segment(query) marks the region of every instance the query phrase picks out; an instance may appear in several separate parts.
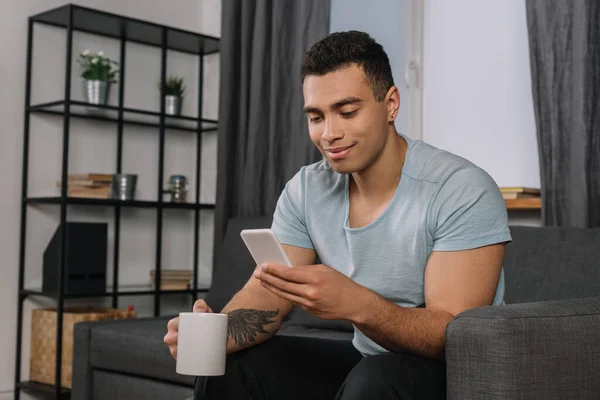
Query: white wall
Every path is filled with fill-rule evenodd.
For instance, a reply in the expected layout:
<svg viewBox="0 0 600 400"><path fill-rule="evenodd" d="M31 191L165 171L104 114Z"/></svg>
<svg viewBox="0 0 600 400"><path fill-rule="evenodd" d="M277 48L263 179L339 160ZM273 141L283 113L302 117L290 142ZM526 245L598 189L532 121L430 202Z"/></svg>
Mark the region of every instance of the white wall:
<svg viewBox="0 0 600 400"><path fill-rule="evenodd" d="M410 0L376 0L372 1L356 0L331 0L330 32L335 32L351 30L358 30L367 32L384 48L390 60L394 81L400 92L402 104L400 108L396 122L396 126L398 130L412 137L412 133L408 131L409 121L407 101L407 90L405 85L404 72L408 54L409 16L409 6Z"/></svg>
<svg viewBox="0 0 600 400"><path fill-rule="evenodd" d="M426 2L425 21L424 72L424 140L433 145L451 151L472 161L487 171L500 186L516 186L520 185L539 187L540 183L535 125L532 96L525 5L522 0L502 0L490 1L468 0L430 0Z"/></svg>
<svg viewBox="0 0 600 400"><path fill-rule="evenodd" d="M373 3L356 0L332 0L330 32L356 29L368 32L381 44L389 55L395 81L401 92L402 104L396 126L402 132L469 159L484 169L502 186L540 186L537 146L531 84L525 5L522 0L500 0L483 2L476 0L429 0L424 3L424 42L420 50L419 31L418 10L419 0L378 0ZM419 115L408 115L411 109L417 114L421 110L415 99L407 97L421 94L419 89L406 89L404 82L405 64L410 51L415 57L423 53L422 86L423 133L418 129L419 125L414 123ZM509 223L516 225L540 225L539 211L510 211ZM410 132L408 126L416 127L416 132Z"/></svg>
<svg viewBox="0 0 600 400"><path fill-rule="evenodd" d="M0 319L5 325L0 338L0 397L13 388L17 300L20 207L27 17L66 3L58 0L5 0L0 3L0 28L2 59L0 66L0 118L1 124L0 167L0 187L4 188L0 201L0 249L3 277L0 281ZM219 0L180 0L173 2L154 0L74 0L73 3L208 34L220 37L220 14L221 4ZM120 281L127 287L143 287L149 284L148 273L154 261L155 210L123 209ZM30 173L29 195L54 193L54 183L60 175L62 118L33 115L31 121ZM36 39L34 43L32 103L62 99L64 80L65 34L59 29L36 26ZM116 123L91 123L73 119L71 125L70 171L110 171L114 168ZM127 49L126 106L158 110L159 101L155 86L160 70L160 50L131 44ZM140 174L138 199L154 199L156 191L156 171L158 163L157 130L128 126L125 130L123 170ZM59 220L59 206L28 207L26 267L25 287L39 287L41 283L41 255ZM164 221L164 243L163 268L183 268L192 267L192 212L167 210ZM165 158L165 178L172 173L183 173L193 178L194 134L167 131ZM203 151L202 201L213 202L215 197L216 161L216 134L204 134ZM204 117L217 118L219 57L215 55L207 58L205 68ZM201 280L207 284L211 280L212 212L202 213L200 257ZM193 57L179 53L169 52L168 73L183 74L192 89L197 85L198 64ZM86 48L103 51L118 60L119 42L76 33L74 37L74 55ZM68 220L104 221L112 223L112 208L69 207ZM53 304L47 301L28 301L26 305L22 378L27 379L28 373L30 309ZM121 306L133 304L141 315L150 315L152 298L129 298L122 299ZM184 113L195 116L197 93L191 90L184 103ZM81 99L80 81L77 77L78 65L73 63L72 98ZM182 299L171 299L164 307L172 312L190 305ZM112 105L117 103L117 91L115 87L110 97ZM110 244L108 272L113 270Z"/></svg>

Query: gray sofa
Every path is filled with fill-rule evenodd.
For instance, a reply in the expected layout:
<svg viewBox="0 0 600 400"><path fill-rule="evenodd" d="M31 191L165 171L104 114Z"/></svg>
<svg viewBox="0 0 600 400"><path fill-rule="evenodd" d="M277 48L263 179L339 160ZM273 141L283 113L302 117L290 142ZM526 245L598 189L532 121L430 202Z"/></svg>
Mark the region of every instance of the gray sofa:
<svg viewBox="0 0 600 400"><path fill-rule="evenodd" d="M508 247L505 263L506 283L506 305L473 309L460 314L448 325L446 352L449 400L480 399L600 399L600 229L591 230L511 227L513 242ZM74 335L73 387L72 399L114 400L127 399L186 399L192 397L195 378L175 374L175 363L162 341L170 315L165 317L118 321L85 322L76 325ZM268 227L271 220L261 218L230 220L223 245L216 251L213 284L205 299L215 309L221 309L231 297L248 279L254 266L239 236L240 229ZM352 340L352 326L344 321L322 321L296 308L283 324L277 335L288 335L327 338L333 340Z"/></svg>

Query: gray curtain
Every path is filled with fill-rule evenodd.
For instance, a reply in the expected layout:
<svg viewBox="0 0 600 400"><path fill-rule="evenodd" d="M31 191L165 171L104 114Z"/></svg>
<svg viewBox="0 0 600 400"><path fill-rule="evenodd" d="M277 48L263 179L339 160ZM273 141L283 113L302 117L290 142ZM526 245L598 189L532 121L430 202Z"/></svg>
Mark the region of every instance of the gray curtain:
<svg viewBox="0 0 600 400"><path fill-rule="evenodd" d="M543 220L546 226L600 227L600 0L526 0L526 6L531 64L533 94L539 152L543 209Z"/></svg>
<svg viewBox="0 0 600 400"><path fill-rule="evenodd" d="M284 185L302 166L320 160L320 155L309 139L306 120L302 112L303 102L300 68L303 54L312 44L326 36L329 32L330 0L222 0L221 67L220 81L217 198L215 217L215 246L222 240L228 219L235 217L271 215Z"/></svg>

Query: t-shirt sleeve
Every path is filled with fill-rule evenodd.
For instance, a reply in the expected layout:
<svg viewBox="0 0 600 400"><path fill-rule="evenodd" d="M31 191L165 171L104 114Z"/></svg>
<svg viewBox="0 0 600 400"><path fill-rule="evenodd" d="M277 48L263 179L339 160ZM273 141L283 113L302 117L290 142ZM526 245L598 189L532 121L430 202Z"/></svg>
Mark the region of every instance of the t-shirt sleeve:
<svg viewBox="0 0 600 400"><path fill-rule="evenodd" d="M453 173L441 186L432 204L429 217L431 233L433 238L433 246L432 251L455 251L472 249L493 244L511 241L506 205L497 184L485 171L475 167L461 169Z"/></svg>
<svg viewBox="0 0 600 400"><path fill-rule="evenodd" d="M305 210L305 171L303 167L286 185L278 200L274 214L271 228L281 243L299 247L314 249L314 247L307 228Z"/></svg>

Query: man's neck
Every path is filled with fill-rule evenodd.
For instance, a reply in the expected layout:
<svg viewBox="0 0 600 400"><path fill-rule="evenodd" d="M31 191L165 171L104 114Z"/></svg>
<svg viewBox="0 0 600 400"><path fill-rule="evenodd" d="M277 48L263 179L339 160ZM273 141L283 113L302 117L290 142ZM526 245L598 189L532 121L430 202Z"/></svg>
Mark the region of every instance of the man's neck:
<svg viewBox="0 0 600 400"><path fill-rule="evenodd" d="M408 144L402 136L398 135L394 128L390 126L390 131L387 143L378 158L365 170L358 172L352 174L351 184L350 188L354 195L375 199L388 196L393 191L395 191L399 183L406 155Z"/></svg>

